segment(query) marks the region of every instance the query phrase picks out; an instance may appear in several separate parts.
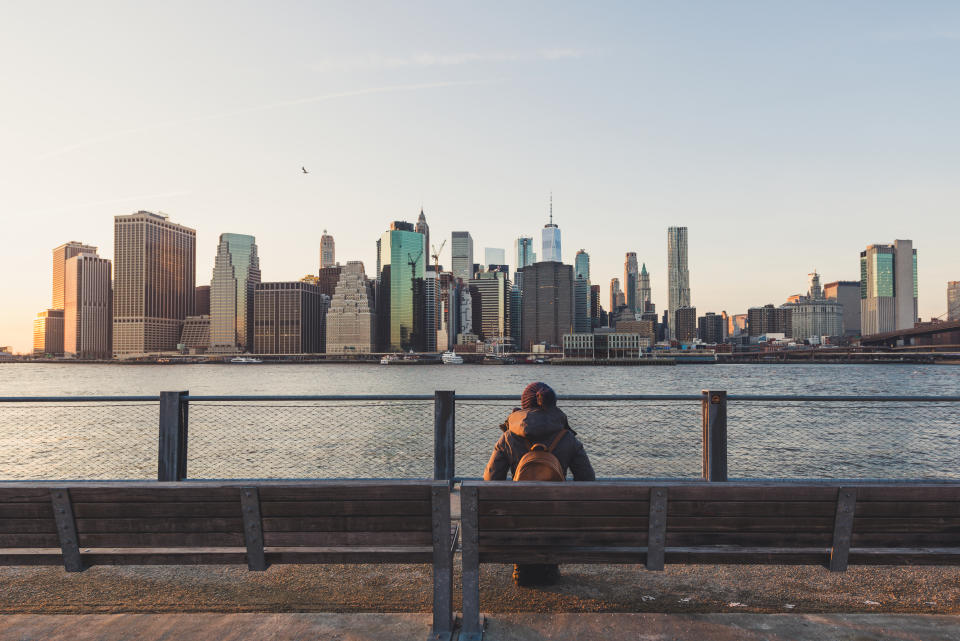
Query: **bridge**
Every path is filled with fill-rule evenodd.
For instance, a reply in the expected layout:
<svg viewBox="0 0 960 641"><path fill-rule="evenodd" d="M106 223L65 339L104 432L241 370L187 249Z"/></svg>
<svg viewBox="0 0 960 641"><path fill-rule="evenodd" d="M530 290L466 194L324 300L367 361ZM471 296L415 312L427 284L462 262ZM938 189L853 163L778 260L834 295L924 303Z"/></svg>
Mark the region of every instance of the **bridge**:
<svg viewBox="0 0 960 641"><path fill-rule="evenodd" d="M862 336L859 340L859 345L865 346L899 348L920 347L936 347L940 348L949 347L960 348L960 321L921 323L912 328Z"/></svg>

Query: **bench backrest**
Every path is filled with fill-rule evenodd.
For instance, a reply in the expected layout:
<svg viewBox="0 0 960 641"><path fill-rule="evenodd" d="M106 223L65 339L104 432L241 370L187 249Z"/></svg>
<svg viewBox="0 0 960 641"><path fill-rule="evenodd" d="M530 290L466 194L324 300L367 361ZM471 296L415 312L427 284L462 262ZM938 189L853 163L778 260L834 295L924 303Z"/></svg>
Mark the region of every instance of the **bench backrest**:
<svg viewBox="0 0 960 641"><path fill-rule="evenodd" d="M193 481L180 483L128 482L32 483L0 484L0 563L64 563L70 570L101 563L249 563L251 569L261 569L269 563L347 562L356 561L432 562L434 503L449 506L449 489L443 481L368 481L239 482ZM442 530L449 536L448 524Z"/></svg>
<svg viewBox="0 0 960 641"><path fill-rule="evenodd" d="M738 482L720 483L692 482L657 483L627 482L562 483L465 482L462 489L465 555L469 537L475 537L479 562L548 562L645 563L652 569L661 569L664 563L828 563L832 570L844 570L848 563L960 563L960 483L871 483Z"/></svg>

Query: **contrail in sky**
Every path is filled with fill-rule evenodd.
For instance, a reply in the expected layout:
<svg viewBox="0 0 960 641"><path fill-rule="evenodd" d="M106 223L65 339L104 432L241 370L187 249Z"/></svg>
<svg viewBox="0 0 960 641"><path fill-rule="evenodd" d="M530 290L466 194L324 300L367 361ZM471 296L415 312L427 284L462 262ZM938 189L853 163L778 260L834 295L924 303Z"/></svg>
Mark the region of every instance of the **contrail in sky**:
<svg viewBox="0 0 960 641"><path fill-rule="evenodd" d="M442 82L384 86L333 93L269 103L220 113L179 120L174 120L125 129L75 143L42 154L36 158L41 160L64 155L81 148L135 134L158 129L188 124L215 120L304 104L325 102L333 100L368 95L453 87L486 84L488 81L448 81Z"/></svg>

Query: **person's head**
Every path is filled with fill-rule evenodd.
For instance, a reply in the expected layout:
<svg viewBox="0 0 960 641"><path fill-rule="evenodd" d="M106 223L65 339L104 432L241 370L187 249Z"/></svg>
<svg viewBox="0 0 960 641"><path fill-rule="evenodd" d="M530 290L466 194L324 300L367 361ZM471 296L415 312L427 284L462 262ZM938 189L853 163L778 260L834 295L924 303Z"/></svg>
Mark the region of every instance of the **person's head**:
<svg viewBox="0 0 960 641"><path fill-rule="evenodd" d="M535 382L528 385L522 393L521 402L522 409L550 409L556 406L556 393L550 386L542 382Z"/></svg>

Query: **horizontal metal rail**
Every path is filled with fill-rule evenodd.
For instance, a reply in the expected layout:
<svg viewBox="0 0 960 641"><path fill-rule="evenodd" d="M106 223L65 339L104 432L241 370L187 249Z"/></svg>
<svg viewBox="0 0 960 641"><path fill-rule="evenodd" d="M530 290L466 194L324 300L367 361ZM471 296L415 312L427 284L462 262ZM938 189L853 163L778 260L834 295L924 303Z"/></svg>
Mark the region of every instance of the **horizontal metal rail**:
<svg viewBox="0 0 960 641"><path fill-rule="evenodd" d="M436 397L432 394L396 394L392 395L186 395L185 400L201 402L234 401L240 402L321 401L432 401ZM960 402L960 396L891 396L823 395L728 395L727 401L758 402L766 401L791 402ZM30 402L35 403L68 402L159 402L159 395L147 396L115 396L28 396L0 397L0 403ZM632 395L597 395L574 394L557 396L559 401L702 401L703 394L672 395L656 394ZM465 401L520 401L520 396L512 394L457 394L455 399Z"/></svg>

